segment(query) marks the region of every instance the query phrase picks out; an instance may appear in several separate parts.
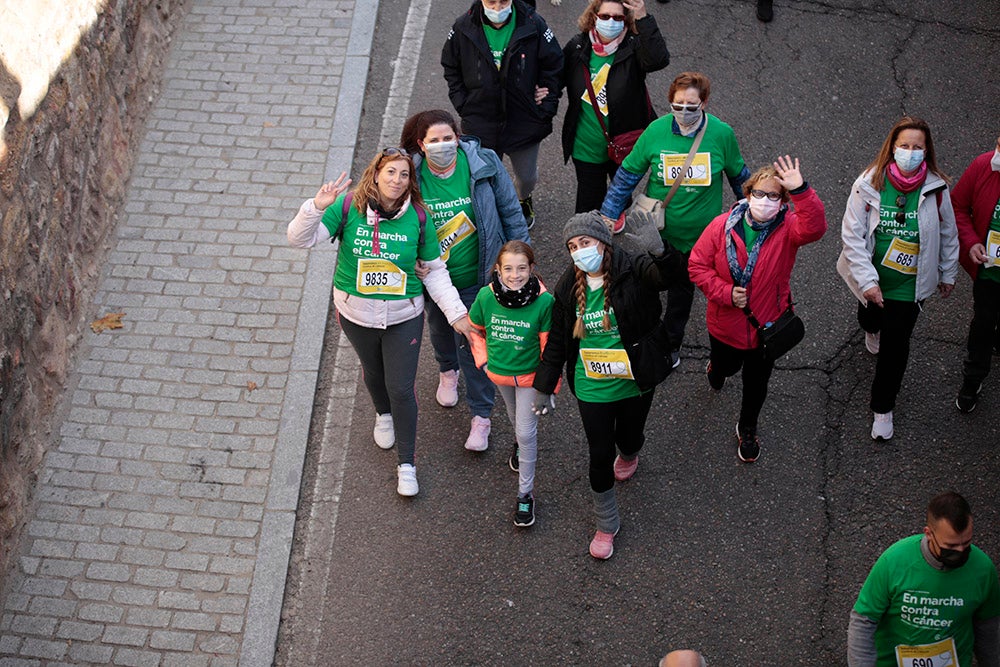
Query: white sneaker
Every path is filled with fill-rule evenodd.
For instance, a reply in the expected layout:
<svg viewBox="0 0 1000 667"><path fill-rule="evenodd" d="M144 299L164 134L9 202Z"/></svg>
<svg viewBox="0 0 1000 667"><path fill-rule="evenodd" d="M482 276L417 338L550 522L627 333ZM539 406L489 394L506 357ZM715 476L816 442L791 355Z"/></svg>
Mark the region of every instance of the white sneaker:
<svg viewBox="0 0 1000 667"><path fill-rule="evenodd" d="M389 449L393 447L395 439L393 420L391 414L377 414L373 431L373 436L376 444L383 449Z"/></svg>
<svg viewBox="0 0 1000 667"><path fill-rule="evenodd" d="M865 347L871 354L876 355L879 353L880 345L880 332L872 333L865 332Z"/></svg>
<svg viewBox="0 0 1000 667"><path fill-rule="evenodd" d="M489 418L474 416L471 421L471 426L469 435L464 445L467 450L479 452L488 450L488 439L491 429L491 422Z"/></svg>
<svg viewBox="0 0 1000 667"><path fill-rule="evenodd" d="M458 402L458 382L459 370L453 370L439 373L439 384L436 393L436 401L443 407L454 407Z"/></svg>
<svg viewBox="0 0 1000 667"><path fill-rule="evenodd" d="M419 489L415 468L412 464L402 464L397 467L397 475L398 479L397 488L397 493L402 496L407 497L417 496Z"/></svg>
<svg viewBox="0 0 1000 667"><path fill-rule="evenodd" d="M874 413L874 417L872 425L871 436L873 440L890 440L893 436L893 413L891 411L887 413Z"/></svg>

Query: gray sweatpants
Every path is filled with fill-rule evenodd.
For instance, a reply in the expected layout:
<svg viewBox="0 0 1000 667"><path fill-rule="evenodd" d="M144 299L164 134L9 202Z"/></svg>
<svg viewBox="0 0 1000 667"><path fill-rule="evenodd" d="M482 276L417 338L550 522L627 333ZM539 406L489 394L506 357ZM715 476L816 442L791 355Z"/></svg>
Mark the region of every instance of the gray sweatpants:
<svg viewBox="0 0 1000 667"><path fill-rule="evenodd" d="M519 497L531 493L533 489L537 456L537 423L538 417L532 412L532 404L536 392L533 387L519 387L496 385L506 406L508 416L515 432L518 449L519 487Z"/></svg>

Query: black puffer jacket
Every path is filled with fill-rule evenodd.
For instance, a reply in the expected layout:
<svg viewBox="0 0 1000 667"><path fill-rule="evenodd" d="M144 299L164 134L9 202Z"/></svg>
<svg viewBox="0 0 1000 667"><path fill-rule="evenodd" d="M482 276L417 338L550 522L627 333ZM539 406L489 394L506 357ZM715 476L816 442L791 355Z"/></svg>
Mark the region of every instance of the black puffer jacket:
<svg viewBox="0 0 1000 667"><path fill-rule="evenodd" d="M610 302L615 315L623 346L628 355L639 390L645 391L662 382L672 370L671 350L666 331L662 326L659 292L677 283L683 270L681 254L667 245L664 254L656 257L643 253L631 256L623 250L613 246L610 292ZM570 388L575 392L575 369L581 341L572 336L576 318L575 269L571 264L556 284L550 334L532 385L537 391L548 394L553 393L565 364Z"/></svg>
<svg viewBox="0 0 1000 667"><path fill-rule="evenodd" d="M515 27L498 71L484 33L482 2L476 0L468 12L456 20L442 50L441 62L449 89L450 100L461 118L462 132L479 138L483 146L501 153L508 153L538 143L552 132L552 120L557 111L560 92L559 82L563 64L563 55L555 36L535 10L520 0L513 0ZM540 105L535 105L535 86L548 88L549 93Z"/></svg>
<svg viewBox="0 0 1000 667"><path fill-rule="evenodd" d="M669 53L663 37L653 16L648 15L635 22L639 34L629 33L615 52L608 78L607 87L609 132L611 136L644 128L657 116L649 102L645 80L648 73L664 69L669 63ZM582 32L572 38L563 49L564 59L562 85L567 91L568 106L562 130L562 144L565 162L571 158L580 112L593 113L590 107L583 108L582 97L586 94L585 67L589 71L590 58L593 51L589 35Z"/></svg>

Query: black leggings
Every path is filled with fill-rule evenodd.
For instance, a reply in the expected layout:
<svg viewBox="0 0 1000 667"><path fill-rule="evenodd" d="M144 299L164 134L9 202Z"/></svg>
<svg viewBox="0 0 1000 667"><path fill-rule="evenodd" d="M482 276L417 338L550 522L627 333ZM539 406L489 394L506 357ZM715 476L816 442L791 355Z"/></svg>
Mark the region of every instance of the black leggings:
<svg viewBox="0 0 1000 667"><path fill-rule="evenodd" d="M392 413L399 464L413 464L417 423L417 403L415 393L415 381L424 321L422 314L410 320L381 329L360 326L342 317L338 317L342 329L354 348L360 360L365 384L378 414Z"/></svg>
<svg viewBox="0 0 1000 667"><path fill-rule="evenodd" d="M606 403L595 403L578 400L579 410L588 442L590 459L589 476L592 490L599 493L609 490L614 487L613 466L617 448L625 457L632 457L641 450L645 440L644 429L655 391L651 390L639 396Z"/></svg>
<svg viewBox="0 0 1000 667"><path fill-rule="evenodd" d="M871 389L870 409L876 413L888 413L894 409L908 361L911 338L920 309L920 303L884 299L882 308L869 302L866 306L859 303L858 312L858 322L867 333L880 333L880 342L874 377Z"/></svg>
<svg viewBox="0 0 1000 667"><path fill-rule="evenodd" d="M710 360L713 376L730 377L742 369L742 398L739 422L739 431L742 436L750 437L756 434L759 415L767 395L769 379L773 369L773 362L767 359L761 348L747 349L739 349L728 345L710 335Z"/></svg>

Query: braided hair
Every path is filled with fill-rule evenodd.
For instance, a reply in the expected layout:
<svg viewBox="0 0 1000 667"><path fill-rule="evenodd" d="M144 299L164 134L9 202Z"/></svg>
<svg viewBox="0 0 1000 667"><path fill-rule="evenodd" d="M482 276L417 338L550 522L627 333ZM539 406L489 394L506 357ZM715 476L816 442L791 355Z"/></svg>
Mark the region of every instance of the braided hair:
<svg viewBox="0 0 1000 667"><path fill-rule="evenodd" d="M583 339L586 333L586 329L583 318L586 311L587 274L574 265L575 277L574 289L577 305L576 309L577 315L573 330L573 337L577 339ZM612 283L611 264L612 246L605 244L604 252L601 267L601 272L604 278L604 314L602 320L602 327L605 332L611 330L610 314L611 307L610 300L610 288Z"/></svg>

